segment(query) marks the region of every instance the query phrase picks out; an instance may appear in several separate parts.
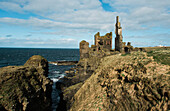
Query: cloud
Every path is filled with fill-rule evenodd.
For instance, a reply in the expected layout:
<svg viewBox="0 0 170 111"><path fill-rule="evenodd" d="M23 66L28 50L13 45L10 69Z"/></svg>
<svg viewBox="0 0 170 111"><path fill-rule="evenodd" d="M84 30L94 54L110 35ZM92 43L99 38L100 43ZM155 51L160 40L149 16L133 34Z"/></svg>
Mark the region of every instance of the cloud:
<svg viewBox="0 0 170 111"><path fill-rule="evenodd" d="M75 39L67 38L69 39L49 39L45 40L40 38L35 39L27 38L12 38L0 37L0 41L1 47L6 47L4 46L12 47L10 46L21 47L42 47L40 48L45 47L60 48L66 48L71 47L69 48L74 48L78 47L77 44L78 46L78 41Z"/></svg>
<svg viewBox="0 0 170 111"><path fill-rule="evenodd" d="M104 3L109 3L112 7L116 9L116 11L114 12L108 12L104 10L102 6L100 1L96 0L84 0L86 1L78 0L74 0L70 2L71 1L65 0L23 0L21 3L21 0L13 0L10 2L0 2L1 6L0 8L3 9L15 11L20 12L24 12L22 11L28 12L35 13L44 17L57 21L62 22L64 26L65 24L64 23L71 23L77 25L77 23L89 23L106 24L107 26L107 23L111 24L116 15L119 15L123 17L121 18L128 18L123 20L125 24L127 21L127 27L130 27L136 25L144 24L147 22L154 21L161 21L161 20L166 23L170 21L168 20L169 16L168 11L166 10L170 5L169 1L165 0L165 1L160 3L160 1L158 0L152 0L148 1L144 0L140 1L132 0L123 1L125 0L103 0ZM8 7L2 7L4 6L10 6ZM167 24L162 24L165 25Z"/></svg>
<svg viewBox="0 0 170 111"><path fill-rule="evenodd" d="M19 9L21 13L22 12L26 12L24 13L30 12L44 17L53 21L53 22L45 21L49 24L45 26L48 26L53 24L54 21L62 26L74 28L87 28L92 27L98 29L106 28L110 28L110 24L112 23L116 13L104 11L101 5L101 2L97 0L83 0L85 1L79 0L74 0L70 2L69 0L24 0L22 0L26 2L21 2L21 0L12 0L5 3L14 4L19 7L21 8L16 10L17 13ZM6 10L10 10L15 11L15 7L13 6L10 7L12 8L4 7L0 7L1 9ZM34 21L36 21L36 25L42 21L34 20L37 18L35 17L30 18ZM0 2L0 4L3 4L5 2ZM16 21L15 18L14 21ZM21 20L16 20L19 21ZM38 7L37 5L38 3Z"/></svg>
<svg viewBox="0 0 170 111"><path fill-rule="evenodd" d="M115 9L114 12L105 11L103 7L102 8L102 3L98 0L74 0L70 2L69 0L14 0L7 0L7 2L0 2L1 6L0 8L6 10L10 10L18 12L26 12L24 13L30 12L44 17L48 19L42 19L44 20L34 17L29 18L31 19L24 21L30 23L33 27L37 27L49 28L53 27L64 28L72 28L83 29L81 28L94 29L99 31L101 30L105 31L109 31L113 30L114 27L113 27L115 16L119 15L122 19L122 24L124 24L124 28L128 30L143 30L150 29L153 27L159 27L161 23L161 27L166 28L164 27L169 28L170 20L169 21L170 15L168 12L170 5L170 4L169 0L164 0L164 2L160 2L160 0L149 0L151 1L144 0L140 1L134 0L101 0L105 3L109 3L110 6L114 9ZM11 5L8 7L3 7L7 5ZM17 20L17 21L21 21L22 20Z"/></svg>
<svg viewBox="0 0 170 111"><path fill-rule="evenodd" d="M146 7L146 6L148 7L160 9L168 8L170 7L170 3L169 0L165 0L162 2L159 0L148 0L150 1L146 0L139 1L137 0L125 0L127 1L123 0L101 0L105 3L110 3L108 4L117 9L118 10L122 8L129 9L127 10L132 10L136 9L140 7Z"/></svg>
<svg viewBox="0 0 170 111"><path fill-rule="evenodd" d="M170 14L169 12L170 8L170 4L169 0L160 1L160 0L118 0L71 0L73 1L67 0L1 0L0 5L0 9L8 11L14 11L18 13L30 14L31 16L26 19L7 17L0 18L0 22L5 24L26 27L34 30L37 29L39 34L43 34L50 35L54 36L55 35L66 38L71 38L69 37L84 39L85 36L87 40L89 36L94 35L97 31L104 33L112 31L114 32L115 17L120 15L120 20L123 30L123 32L127 32L136 37L136 34L142 35L146 40L145 35L151 35L158 34L157 31L153 31L154 27L160 29L159 33L169 33L170 23ZM108 11L103 7L102 3L107 3L113 11ZM37 45L38 44L48 43L45 41L37 41ZM29 44L34 43L33 41L30 41Z"/></svg>
<svg viewBox="0 0 170 111"><path fill-rule="evenodd" d="M127 30L135 30L136 26L138 30L145 29L152 29L152 27L156 27L169 28L170 21L169 19L170 15L168 12L168 11L170 8L170 4L169 0L164 0L163 2L159 0L140 0L142 1L134 0L103 0L104 3L110 3L108 4L114 8L116 12L121 12L125 14L120 16L122 18L122 22Z"/></svg>
<svg viewBox="0 0 170 111"><path fill-rule="evenodd" d="M42 38L16 38L4 37L0 37L0 41L1 47L14 47L12 46L19 47L38 47L42 48L46 47L57 48L77 48L81 40L70 38L59 38L54 39L50 38L46 39ZM166 46L170 46L169 42L170 40L170 34L166 33L162 34L156 34L150 35L136 36L132 36L124 37L124 40L122 40L126 42L130 41L134 47L138 47L155 46L161 45ZM85 41L91 42L89 43L92 44L93 44L94 40L90 38ZM113 49L114 47L114 38L113 40ZM83 37L82 40L84 39Z"/></svg>
<svg viewBox="0 0 170 111"><path fill-rule="evenodd" d="M24 5L23 9L29 11L30 11L41 14L43 14L41 15L45 14L49 15L47 14L58 13L70 13L76 10L84 10L89 9L87 10L96 9L102 8L100 7L101 3L97 0L83 0L85 1L79 0L75 0L71 1L67 0L31 0L25 5ZM38 3L38 8L37 6Z"/></svg>
<svg viewBox="0 0 170 111"><path fill-rule="evenodd" d="M26 19L28 20L15 18L3 17L5 18L0 18L0 22L14 25L25 26L29 26L42 29L44 28L47 29L51 29L49 28L53 29L62 28L66 29L64 28L71 29L81 29L79 30L83 29L96 30L94 31L99 30L109 30L112 26L113 28L112 24L106 24L90 23L73 23L75 24L63 22L58 22L50 20L44 19L40 19L33 17L28 18L30 19Z"/></svg>
<svg viewBox="0 0 170 111"><path fill-rule="evenodd" d="M23 13L23 11L19 4L14 3L10 2L0 2L0 9L2 9L8 11L10 10L11 11L22 13Z"/></svg>
<svg viewBox="0 0 170 111"><path fill-rule="evenodd" d="M6 35L6 37L12 37L12 35Z"/></svg>
<svg viewBox="0 0 170 111"><path fill-rule="evenodd" d="M169 44L170 38L170 34L166 33L163 33L159 34L150 34L138 36L128 36L124 38L124 41L127 42L129 41L133 43L131 44L136 47L140 47L151 46L156 46L161 45L166 46L170 46L170 42Z"/></svg>
<svg viewBox="0 0 170 111"><path fill-rule="evenodd" d="M24 36L28 37L31 37L33 35L31 34L29 34Z"/></svg>

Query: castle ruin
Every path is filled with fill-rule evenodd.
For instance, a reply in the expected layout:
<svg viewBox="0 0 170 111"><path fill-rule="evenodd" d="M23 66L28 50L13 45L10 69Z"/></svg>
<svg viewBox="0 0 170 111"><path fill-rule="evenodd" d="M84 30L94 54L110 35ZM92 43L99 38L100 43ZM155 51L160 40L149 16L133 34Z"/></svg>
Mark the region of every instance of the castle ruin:
<svg viewBox="0 0 170 111"><path fill-rule="evenodd" d="M89 51L90 47L89 49L89 43L84 40L82 41L81 41L79 46L80 48L80 58L88 58L89 57L89 53L88 55Z"/></svg>
<svg viewBox="0 0 170 111"><path fill-rule="evenodd" d="M123 41L122 43L123 38L122 33L122 29L121 25L119 21L119 16L116 17L115 31L116 36L115 41L115 51L117 51L122 52L123 50Z"/></svg>
<svg viewBox="0 0 170 111"><path fill-rule="evenodd" d="M112 49L112 32L108 33L104 36L100 36L100 35L99 31L96 35L95 33L94 39L95 37L95 46L97 51L105 49L110 50Z"/></svg>
<svg viewBox="0 0 170 111"><path fill-rule="evenodd" d="M131 46L131 42L128 42L126 46L126 42L123 42L122 29L121 25L119 21L119 16L116 17L115 32L116 36L115 41L115 51L120 51L118 52L125 53L123 52L128 53L129 53L133 50L133 46Z"/></svg>
<svg viewBox="0 0 170 111"><path fill-rule="evenodd" d="M91 47L89 47L89 43L84 40L80 42L80 59L85 58L89 58L91 56L105 56L105 55L117 52L124 53L130 53L133 49L133 45L132 47L130 42L129 41L126 46L126 43L127 42L123 42L122 29L121 25L119 21L119 16L116 17L115 32L116 35L115 40L115 50L112 50L112 32L105 34L107 35L101 36L100 35L99 31L98 33L94 35L94 45L91 45Z"/></svg>

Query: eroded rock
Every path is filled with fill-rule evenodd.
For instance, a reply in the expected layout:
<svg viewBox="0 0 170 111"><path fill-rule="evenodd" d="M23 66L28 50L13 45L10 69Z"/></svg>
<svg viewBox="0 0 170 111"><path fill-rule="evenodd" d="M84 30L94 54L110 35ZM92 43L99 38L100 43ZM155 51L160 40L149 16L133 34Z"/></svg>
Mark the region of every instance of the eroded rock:
<svg viewBox="0 0 170 111"><path fill-rule="evenodd" d="M42 111L49 110L51 105L51 96L52 86L52 82L51 80L47 78L48 70L48 64L47 60L42 57L43 56L35 55L30 58L23 66L9 66L1 68L0 69L0 95L1 93L0 100L0 109L4 110L13 111L13 110L20 111Z"/></svg>
<svg viewBox="0 0 170 111"><path fill-rule="evenodd" d="M133 111L140 110L138 111L155 110L162 110L166 111L169 107L170 89L169 90L170 82L170 76L166 73L170 70L170 66L161 64L155 62L143 52L135 52L130 55L125 56L115 55L106 57L102 59L100 65L89 79L87 79L80 89L76 93L73 98L74 102L69 111L82 110L90 110L115 111L115 110L120 111Z"/></svg>

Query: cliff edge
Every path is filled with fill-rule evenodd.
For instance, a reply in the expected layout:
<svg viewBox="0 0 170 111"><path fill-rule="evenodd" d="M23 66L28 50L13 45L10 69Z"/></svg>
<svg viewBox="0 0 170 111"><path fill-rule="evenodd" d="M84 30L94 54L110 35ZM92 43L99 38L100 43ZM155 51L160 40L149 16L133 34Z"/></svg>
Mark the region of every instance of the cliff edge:
<svg viewBox="0 0 170 111"><path fill-rule="evenodd" d="M47 78L48 70L48 61L44 58L43 57L38 55L34 55L22 66L9 66L1 68L0 69L0 110L3 111L7 111L5 110L12 111L14 110L19 111L42 111L49 110L51 105L51 96L52 86L52 82L51 80Z"/></svg>
<svg viewBox="0 0 170 111"><path fill-rule="evenodd" d="M155 110L162 110L167 111L170 105L170 100L169 102L170 94L170 76L169 74L170 66L155 62L152 56L149 58L146 52L133 52L130 54L120 54L108 56L101 59L101 63L92 75L84 83L81 87L76 93L71 100L72 104L70 110L71 111L116 111L114 110L121 111L133 111L140 110L138 111Z"/></svg>

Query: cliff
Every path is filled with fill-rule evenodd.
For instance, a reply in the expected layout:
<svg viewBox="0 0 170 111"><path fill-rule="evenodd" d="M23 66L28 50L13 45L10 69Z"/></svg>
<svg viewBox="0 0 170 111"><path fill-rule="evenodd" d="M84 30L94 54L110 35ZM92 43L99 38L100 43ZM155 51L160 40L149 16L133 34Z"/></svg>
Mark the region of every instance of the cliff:
<svg viewBox="0 0 170 111"><path fill-rule="evenodd" d="M70 109L70 108L72 105L73 101L71 101L71 100L74 95L81 87L85 81L86 80L88 79L97 68L100 62L100 60L101 58L95 56L93 57L80 59L80 60L76 65L76 67L72 68L68 71L66 71L67 75L63 78L59 80L62 82L57 82L56 85L57 89L61 89L62 90L62 94L60 96L61 100L59 105L58 110L63 110L63 107L66 107L66 109Z"/></svg>
<svg viewBox="0 0 170 111"><path fill-rule="evenodd" d="M168 110L169 105L170 91L169 87L170 85L170 76L169 74L170 66L158 63L154 60L152 56L149 58L146 52L133 52L130 54L120 54L104 57L100 60L100 64L90 77L81 84L74 85L69 87L70 89L75 90L77 86L79 90L74 94L72 98L69 98L71 103L72 103L70 107L70 111L96 111L94 110L103 111L115 111L113 110L122 111L134 111L138 110L142 111L151 110L164 110L164 111ZM67 87L64 92L64 95L68 95L69 92Z"/></svg>
<svg viewBox="0 0 170 111"><path fill-rule="evenodd" d="M51 105L51 96L52 86L52 82L51 80L47 78L48 70L48 61L42 57L38 55L35 55L30 58L23 66L9 66L1 68L0 69L0 96L0 110L3 111L7 110L10 111L16 110L17 111L42 111L49 110L49 109Z"/></svg>

